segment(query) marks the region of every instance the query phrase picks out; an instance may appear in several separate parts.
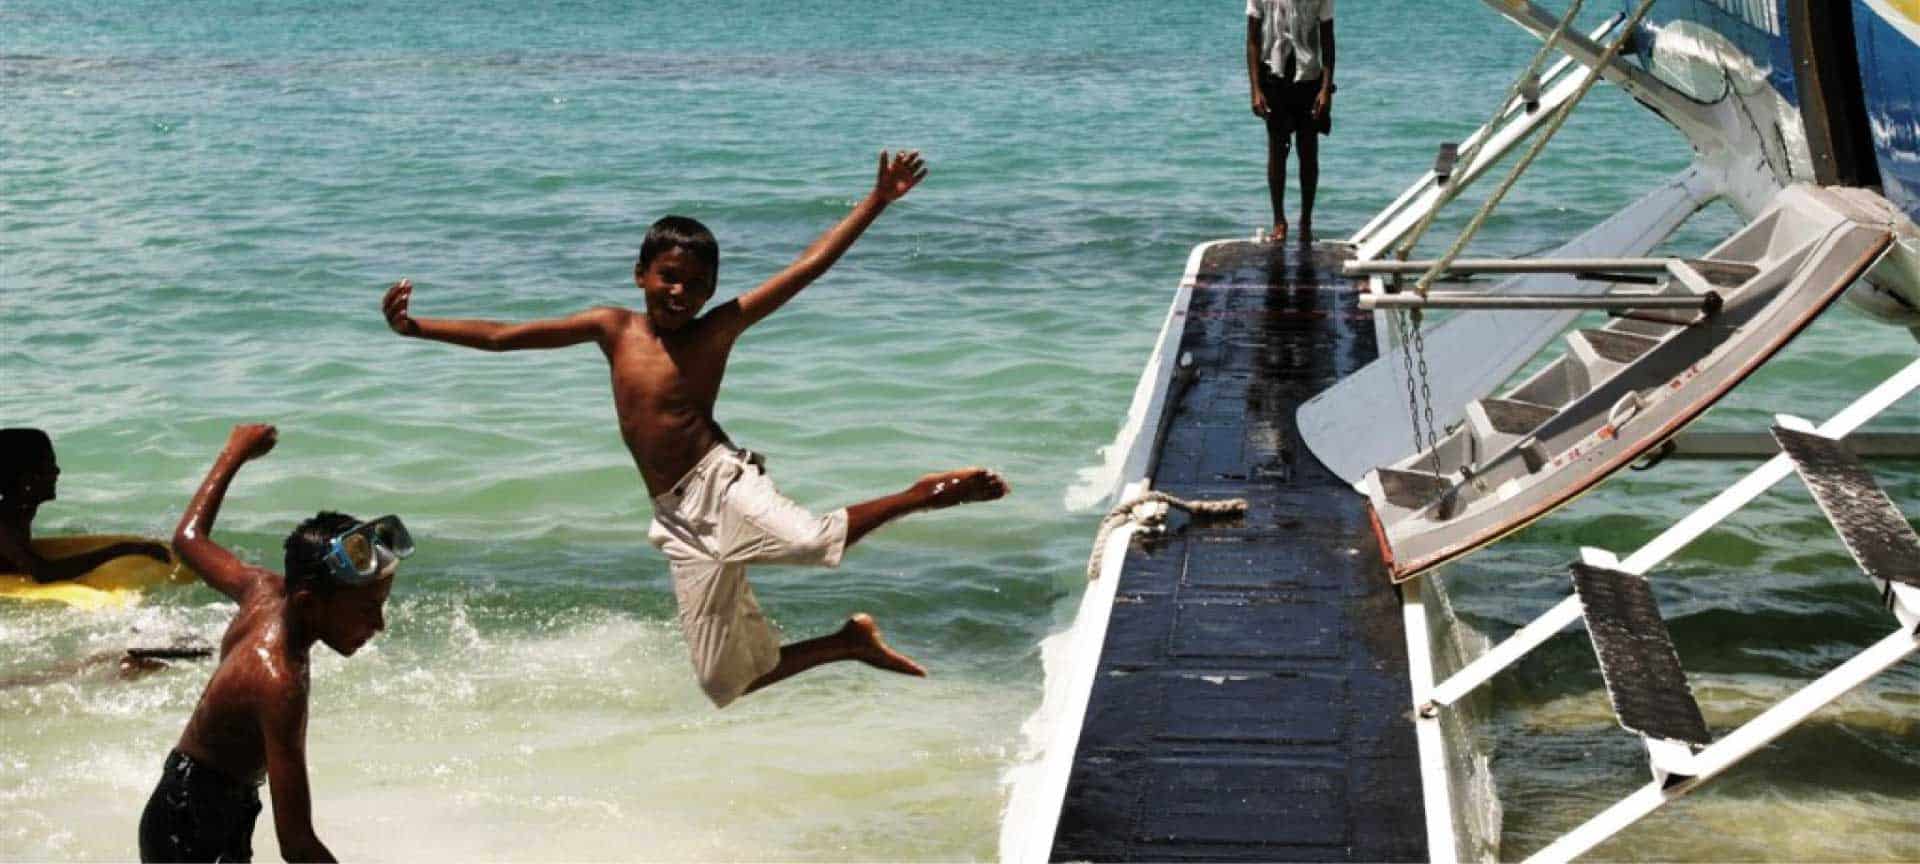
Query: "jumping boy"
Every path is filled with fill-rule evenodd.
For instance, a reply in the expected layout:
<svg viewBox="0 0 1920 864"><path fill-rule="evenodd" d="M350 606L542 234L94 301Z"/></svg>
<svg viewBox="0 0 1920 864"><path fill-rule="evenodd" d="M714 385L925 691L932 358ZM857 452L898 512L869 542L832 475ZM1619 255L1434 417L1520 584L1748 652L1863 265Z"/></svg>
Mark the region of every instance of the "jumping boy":
<svg viewBox="0 0 1920 864"><path fill-rule="evenodd" d="M633 278L645 297L645 312L599 306L567 317L523 323L416 318L410 315L411 282L403 279L387 291L383 308L389 325L397 333L491 351L555 348L589 342L597 344L609 362L619 428L655 505L648 540L668 556L682 627L701 687L717 706L816 666L849 659L905 675L925 676L923 667L886 645L870 615L854 614L836 633L782 646L745 577L749 563L838 566L846 548L880 525L911 512L1002 497L1009 488L996 474L977 468L927 475L907 489L817 517L780 495L757 456L734 446L712 414L730 352L743 332L776 310L825 272L884 210L925 178L925 165L916 150L893 155L882 150L874 189L845 218L811 244L793 263L750 292L699 314L716 289L718 243L708 229L691 219L669 215L652 225L641 246Z"/></svg>
<svg viewBox="0 0 1920 864"><path fill-rule="evenodd" d="M261 808L258 789L263 777L271 784L276 834L287 861L334 861L333 855L313 832L305 750L309 700L309 653L316 640L349 657L385 626L383 611L398 559L412 553L412 542L395 516L363 523L341 513L323 512L299 525L285 540L284 575L245 563L209 537L230 482L243 464L268 453L276 442L276 429L267 425L237 425L176 528L173 547L211 586L240 604L220 646L220 660L185 729L165 763L163 775L144 810L138 831L141 861L250 861L253 827Z"/></svg>

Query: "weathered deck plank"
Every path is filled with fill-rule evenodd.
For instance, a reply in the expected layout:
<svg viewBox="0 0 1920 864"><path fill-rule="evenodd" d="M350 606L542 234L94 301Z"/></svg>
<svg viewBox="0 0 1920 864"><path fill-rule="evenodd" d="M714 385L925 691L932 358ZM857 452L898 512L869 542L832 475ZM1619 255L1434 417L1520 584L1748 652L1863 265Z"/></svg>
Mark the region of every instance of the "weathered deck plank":
<svg viewBox="0 0 1920 864"><path fill-rule="evenodd" d="M1053 847L1054 860L1410 860L1427 858L1400 607L1371 535L1365 499L1318 464L1301 443L1292 419L1300 403L1375 357L1372 323L1355 305L1353 283L1339 274L1338 252L1289 244L1228 243L1207 250L1199 269L1180 350L1191 353L1197 374L1172 392L1153 473L1154 488L1187 498L1248 497L1247 517L1219 523L1190 523L1177 514L1166 537L1133 546L1125 563Z"/></svg>

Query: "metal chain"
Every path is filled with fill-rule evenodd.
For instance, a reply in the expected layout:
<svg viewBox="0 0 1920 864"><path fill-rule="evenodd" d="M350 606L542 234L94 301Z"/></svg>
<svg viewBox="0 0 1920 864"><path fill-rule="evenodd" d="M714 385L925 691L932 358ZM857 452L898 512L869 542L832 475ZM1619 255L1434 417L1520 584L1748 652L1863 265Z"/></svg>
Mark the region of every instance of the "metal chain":
<svg viewBox="0 0 1920 864"><path fill-rule="evenodd" d="M1416 367L1412 351L1415 330L1410 327L1411 319L1418 310L1391 313L1394 318L1401 348L1403 367L1406 371L1406 378L1410 423L1413 434L1413 453L1417 454L1423 447L1423 438L1421 430L1422 419L1419 392L1416 388L1415 371ZM1423 382L1425 370L1424 356L1419 365Z"/></svg>
<svg viewBox="0 0 1920 864"><path fill-rule="evenodd" d="M1412 332L1413 350L1418 363L1417 367L1420 393L1420 403L1425 415L1426 433L1426 442L1433 464L1433 474L1444 476L1437 451L1438 431L1432 410L1432 398L1429 383L1429 371L1424 352L1424 341L1420 326L1421 310L1415 308L1410 315L1410 328Z"/></svg>

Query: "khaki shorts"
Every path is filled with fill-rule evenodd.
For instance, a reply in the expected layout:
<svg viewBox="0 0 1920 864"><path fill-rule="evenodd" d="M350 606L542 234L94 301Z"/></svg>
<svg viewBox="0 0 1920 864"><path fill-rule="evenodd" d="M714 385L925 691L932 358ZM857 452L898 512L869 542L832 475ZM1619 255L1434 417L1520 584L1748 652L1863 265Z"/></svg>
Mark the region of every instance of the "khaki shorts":
<svg viewBox="0 0 1920 864"><path fill-rule="evenodd" d="M701 687L718 707L724 707L779 663L780 635L762 613L746 576L747 564L792 564L837 567L843 556L847 534L844 508L819 518L781 495L767 476L759 458L724 443L711 450L670 491L655 498L648 540L668 557L678 606L678 616Z"/></svg>

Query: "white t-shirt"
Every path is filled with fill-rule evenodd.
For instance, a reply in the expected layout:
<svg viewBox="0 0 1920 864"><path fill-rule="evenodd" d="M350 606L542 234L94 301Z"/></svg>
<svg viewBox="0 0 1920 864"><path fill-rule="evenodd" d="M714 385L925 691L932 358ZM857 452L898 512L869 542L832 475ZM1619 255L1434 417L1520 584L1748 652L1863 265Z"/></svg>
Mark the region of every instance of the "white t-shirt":
<svg viewBox="0 0 1920 864"><path fill-rule="evenodd" d="M1247 0L1247 17L1261 21L1261 56L1269 70L1277 77L1284 69L1287 56L1291 53L1295 61L1295 81L1311 81L1319 78L1323 72L1318 23L1333 21L1334 0Z"/></svg>

